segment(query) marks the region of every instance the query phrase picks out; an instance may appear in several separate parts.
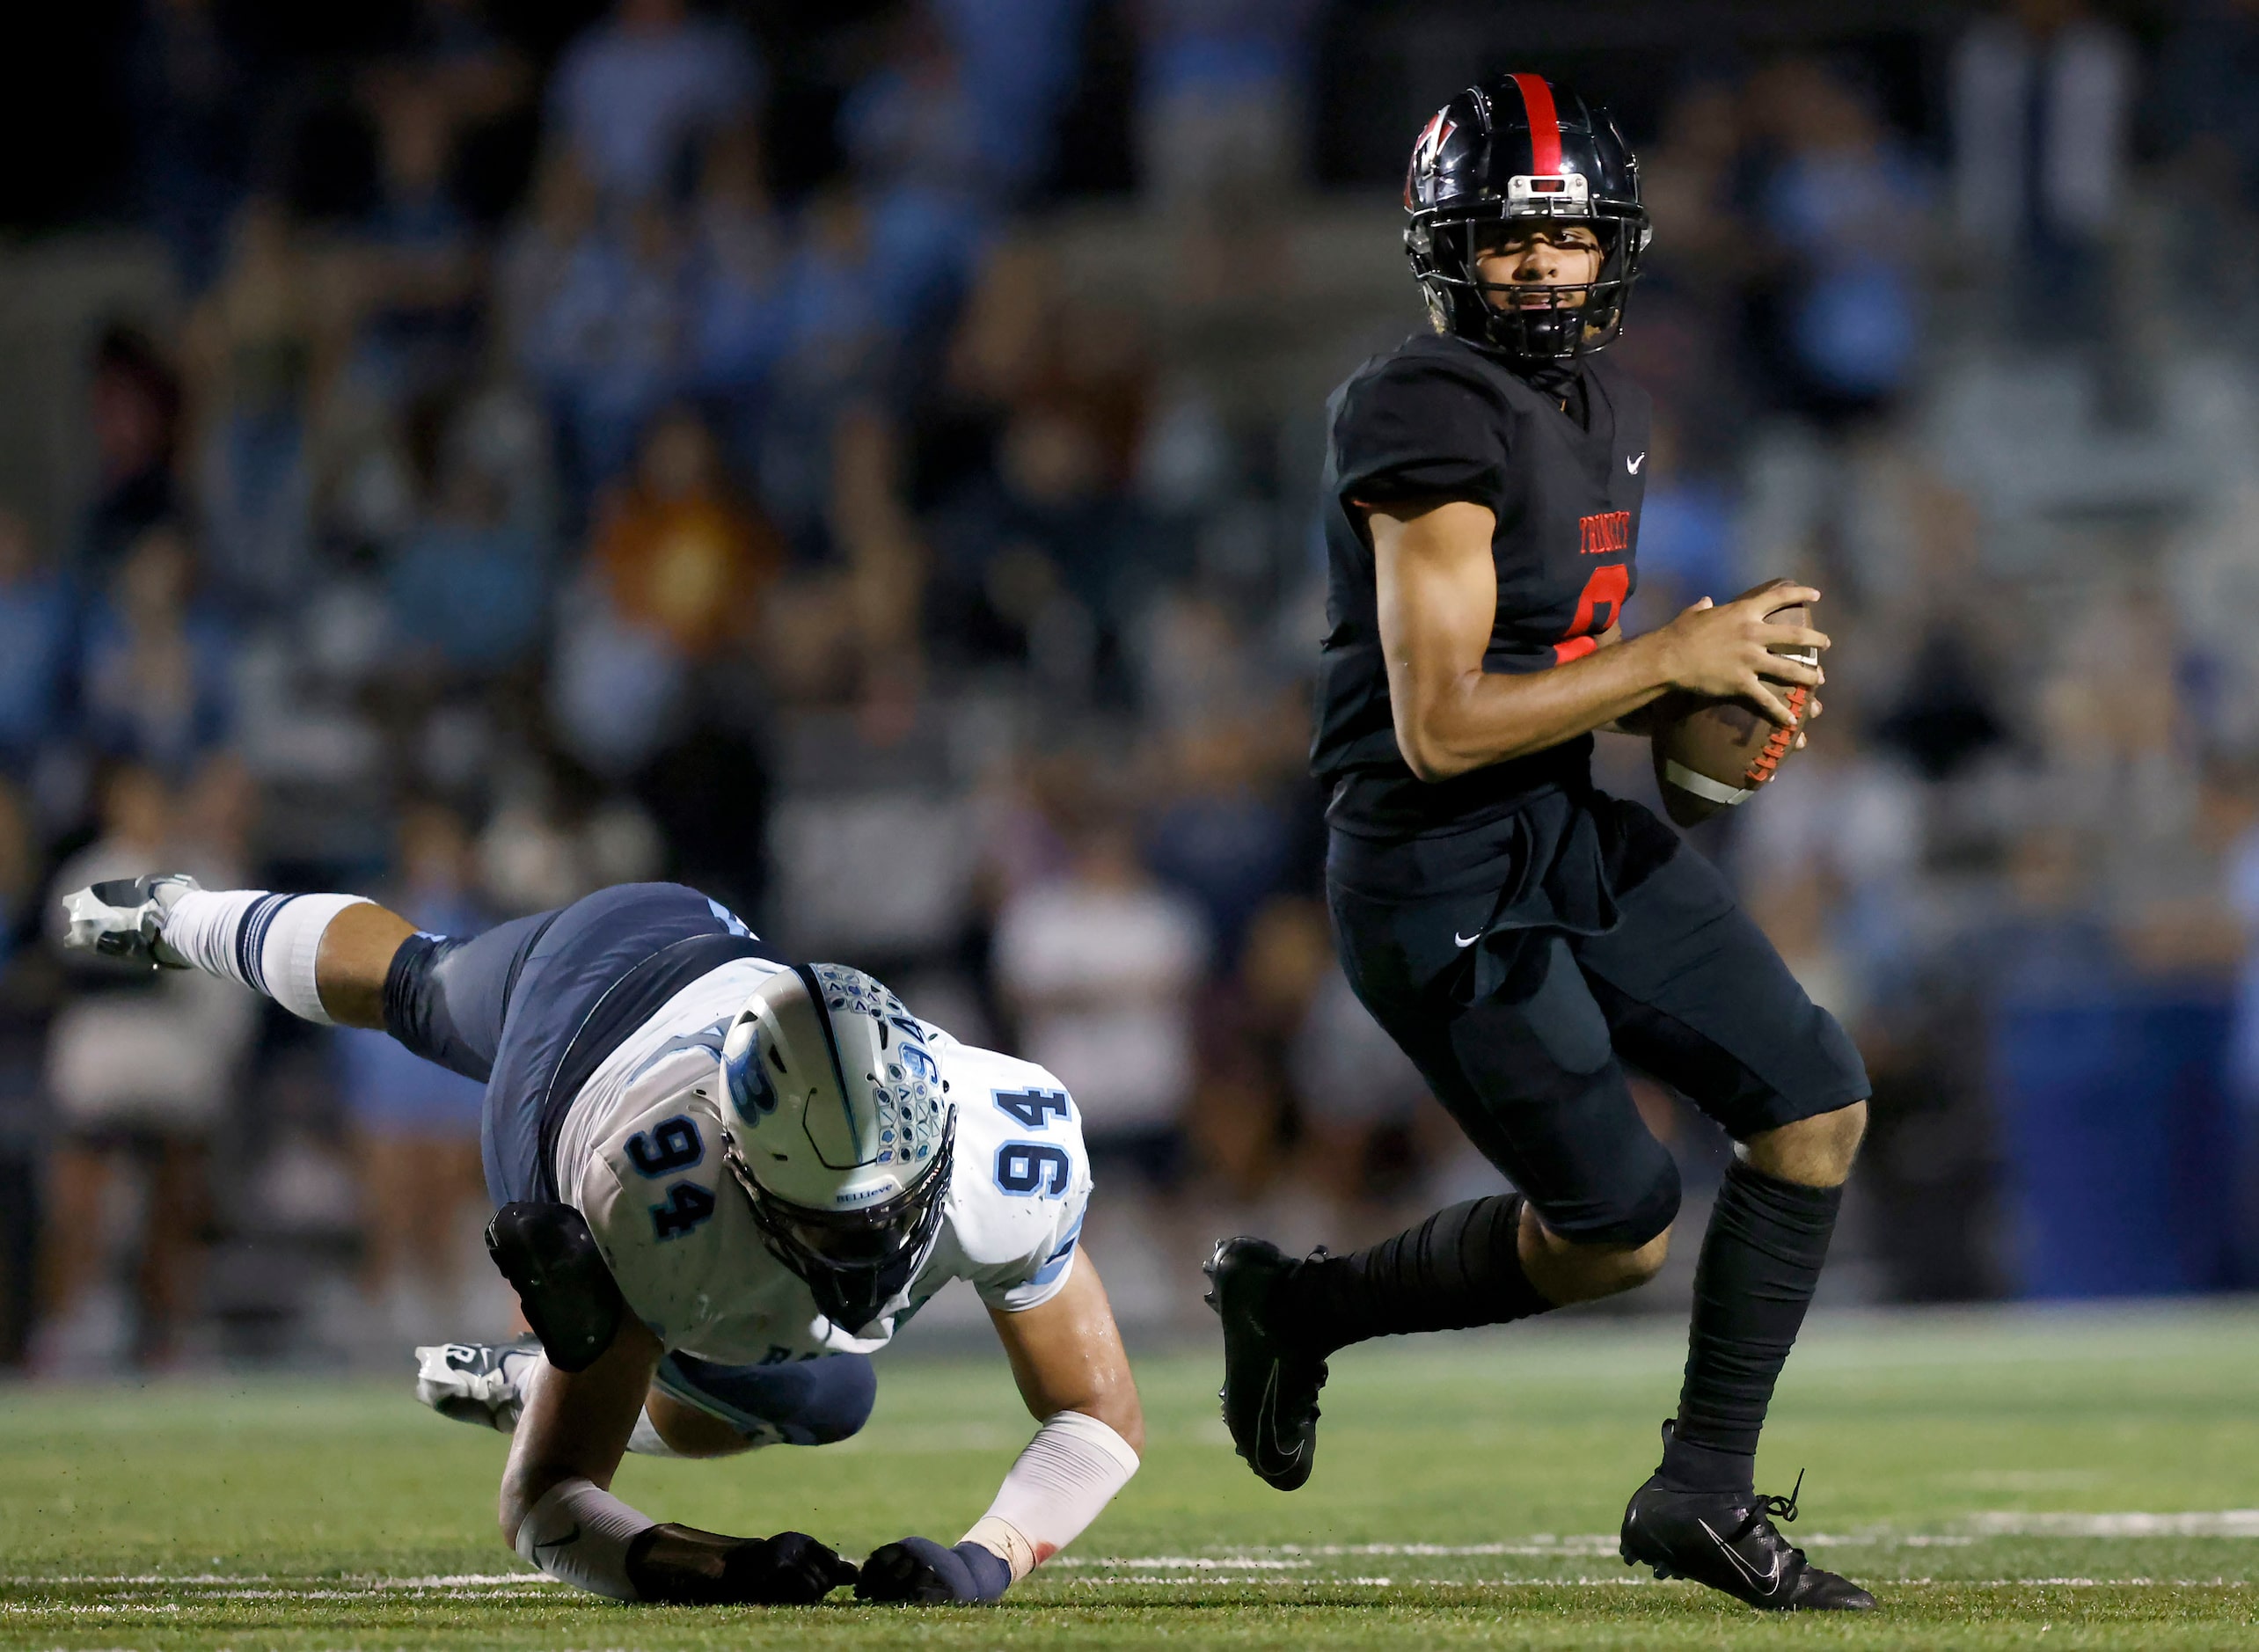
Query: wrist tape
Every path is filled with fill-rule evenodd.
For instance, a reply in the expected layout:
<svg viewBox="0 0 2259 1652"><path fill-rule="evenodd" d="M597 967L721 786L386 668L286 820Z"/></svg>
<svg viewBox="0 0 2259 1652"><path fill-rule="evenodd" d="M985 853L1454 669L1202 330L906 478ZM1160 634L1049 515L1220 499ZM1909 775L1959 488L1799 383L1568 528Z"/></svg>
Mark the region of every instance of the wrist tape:
<svg viewBox="0 0 2259 1652"><path fill-rule="evenodd" d="M1076 1539L1137 1472L1140 1458L1124 1438L1105 1422L1080 1412L1062 1411L1048 1420L1016 1460L986 1514L961 1539L978 1543L1005 1559L1015 1583Z"/></svg>

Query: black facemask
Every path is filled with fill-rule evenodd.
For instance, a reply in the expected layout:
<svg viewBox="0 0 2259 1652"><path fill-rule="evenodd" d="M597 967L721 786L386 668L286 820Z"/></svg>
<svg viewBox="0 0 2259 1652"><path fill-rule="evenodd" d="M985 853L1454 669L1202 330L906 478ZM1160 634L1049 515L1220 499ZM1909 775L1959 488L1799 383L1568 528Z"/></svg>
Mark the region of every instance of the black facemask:
<svg viewBox="0 0 2259 1652"><path fill-rule="evenodd" d="M725 1132L723 1158L751 1204L753 1217L771 1254L808 1284L821 1312L850 1334L858 1334L910 1281L931 1249L945 1210L953 1161L955 1117L951 1115L939 1149L916 1185L881 1205L854 1212L821 1212L786 1203L763 1191L748 1169L734 1142Z"/></svg>

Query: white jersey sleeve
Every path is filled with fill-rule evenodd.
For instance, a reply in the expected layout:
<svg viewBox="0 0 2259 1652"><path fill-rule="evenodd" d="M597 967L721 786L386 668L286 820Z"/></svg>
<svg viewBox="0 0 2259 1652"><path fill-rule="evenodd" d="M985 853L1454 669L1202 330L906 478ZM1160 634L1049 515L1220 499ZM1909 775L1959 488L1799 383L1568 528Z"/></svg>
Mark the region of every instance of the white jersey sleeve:
<svg viewBox="0 0 2259 1652"><path fill-rule="evenodd" d="M950 1041L939 1053L959 1112L950 1215L953 1239L961 1254L957 1271L973 1283L983 1303L992 1308L1018 1312L1046 1303L1066 1284L1093 1187L1079 1115L1066 1087L1044 1068Z"/></svg>

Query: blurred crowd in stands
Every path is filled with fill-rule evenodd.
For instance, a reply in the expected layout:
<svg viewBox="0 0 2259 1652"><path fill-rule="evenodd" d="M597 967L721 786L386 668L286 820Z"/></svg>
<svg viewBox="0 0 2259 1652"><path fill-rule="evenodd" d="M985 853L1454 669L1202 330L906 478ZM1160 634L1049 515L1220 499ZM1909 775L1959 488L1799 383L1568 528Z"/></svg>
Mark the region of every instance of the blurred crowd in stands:
<svg viewBox="0 0 2259 1652"><path fill-rule="evenodd" d="M69 381L33 387L77 420L84 487L0 510L0 1366L365 1353L507 1314L479 1252L478 1090L369 1034L313 1030L202 977L137 976L60 955L54 895L92 879L176 866L218 885L367 890L430 929L459 933L627 879L692 881L793 949L874 969L931 1019L1044 1062L1075 1090L1124 1263L1108 1271L1132 1319L1197 1312L1186 1246L1232 1211L1341 1245L1488 1178L1339 976L1320 895L1324 801L1303 770L1323 579L1312 524L1326 389L1421 322L1387 171L1319 179L1324 115L1436 7L1297 0L947 0L841 6L837 23L622 0L559 43L468 0L420 0L345 57L277 55L214 0L147 0L121 54L135 136L122 199L74 230L162 272L157 303L84 316ZM2244 1108L2259 1108L2259 5L2204 0L2121 21L2078 0L2028 1L1847 42L1815 5L1809 48L1632 59L1619 95L1602 51L1561 71L1624 107L1656 232L1620 350L1658 400L1634 627L1782 573L1816 579L1837 647L1813 744L1753 806L1701 830L1811 991L1852 1026L1878 1083L1849 1287L1883 1300L2257 1284ZM2157 1272L2080 1273L2056 1210L2163 1230ZM1402 143L1461 80L1528 62L1500 22L1433 84L1397 74ZM1643 1103L1701 1181L1726 1148L1682 1101L1654 1087ZM1603 784L1647 795L1645 746L1603 739ZM2129 1172L2128 1129L2155 1138L2155 1188L2094 1189Z"/></svg>

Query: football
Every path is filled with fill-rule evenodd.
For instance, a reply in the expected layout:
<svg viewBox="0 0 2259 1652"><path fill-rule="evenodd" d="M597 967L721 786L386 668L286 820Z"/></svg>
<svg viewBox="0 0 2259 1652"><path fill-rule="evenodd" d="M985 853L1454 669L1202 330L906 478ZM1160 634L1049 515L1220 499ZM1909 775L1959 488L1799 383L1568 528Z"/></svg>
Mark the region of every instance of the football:
<svg viewBox="0 0 2259 1652"><path fill-rule="evenodd" d="M1658 705L1651 742L1655 774L1669 817L1680 827L1691 826L1746 800L1772 778L1794 748L1795 730L1778 727L1748 704L1736 699L1707 699L1676 693ZM1768 612L1765 618L1774 624L1802 625L1809 621L1806 605L1795 603ZM1811 691L1803 685L1781 685L1786 702L1801 718ZM1816 664L1816 652L1777 648L1776 652Z"/></svg>

